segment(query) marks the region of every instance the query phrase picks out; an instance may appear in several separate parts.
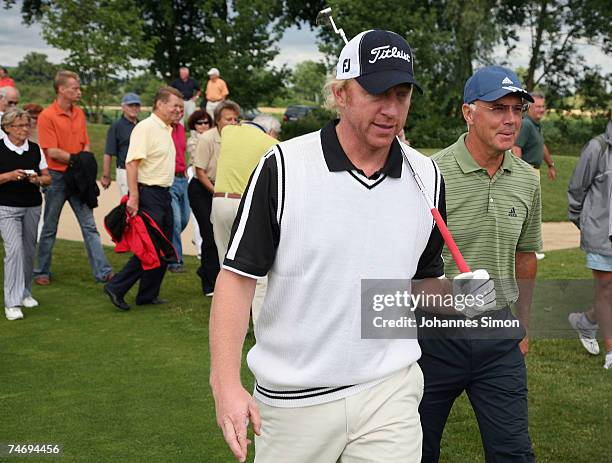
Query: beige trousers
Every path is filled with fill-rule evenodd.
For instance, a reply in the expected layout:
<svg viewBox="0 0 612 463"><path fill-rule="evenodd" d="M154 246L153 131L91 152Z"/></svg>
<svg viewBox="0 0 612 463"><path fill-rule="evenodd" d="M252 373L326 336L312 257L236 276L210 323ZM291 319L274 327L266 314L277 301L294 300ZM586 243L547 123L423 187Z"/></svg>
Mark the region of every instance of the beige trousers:
<svg viewBox="0 0 612 463"><path fill-rule="evenodd" d="M347 398L309 407L293 408L270 407L258 401L262 422L262 436L255 436L255 463L388 463L392 462L417 463L421 462L422 444L422 433L418 408L423 392L423 375L416 361L411 367L403 369L378 385Z"/></svg>
<svg viewBox="0 0 612 463"><path fill-rule="evenodd" d="M240 199L235 198L213 197L211 213L211 222L213 226L213 231L215 243L218 251L219 261L221 265L227 252L233 223L238 211L240 203ZM252 312L253 324L255 324L261 311L267 288L267 276L257 280L252 306Z"/></svg>

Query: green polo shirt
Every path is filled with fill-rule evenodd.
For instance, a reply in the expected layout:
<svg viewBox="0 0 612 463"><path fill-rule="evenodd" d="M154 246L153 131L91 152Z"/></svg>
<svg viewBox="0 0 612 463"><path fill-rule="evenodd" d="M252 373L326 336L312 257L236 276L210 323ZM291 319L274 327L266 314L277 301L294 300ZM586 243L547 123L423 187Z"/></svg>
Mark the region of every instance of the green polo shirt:
<svg viewBox="0 0 612 463"><path fill-rule="evenodd" d="M540 182L532 167L507 150L500 168L491 178L486 170L478 165L469 152L464 142L466 134L462 134L457 142L434 155L433 159L438 163L444 178L446 191L447 225L471 270L486 269L495 283L499 309L515 302L518 297L518 289L515 279L515 252L537 252L542 248ZM445 275L450 278L460 274L448 250L444 246Z"/></svg>
<svg viewBox="0 0 612 463"><path fill-rule="evenodd" d="M527 115L523 118L520 132L514 144L522 149L522 159L529 164L537 168L541 166L544 156L544 140L541 129L541 125Z"/></svg>

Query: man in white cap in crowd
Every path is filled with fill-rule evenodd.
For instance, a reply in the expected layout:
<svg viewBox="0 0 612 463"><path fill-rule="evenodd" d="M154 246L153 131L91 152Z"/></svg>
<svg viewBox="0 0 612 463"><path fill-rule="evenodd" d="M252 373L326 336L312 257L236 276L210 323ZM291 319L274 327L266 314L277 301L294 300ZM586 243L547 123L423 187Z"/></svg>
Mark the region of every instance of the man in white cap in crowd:
<svg viewBox="0 0 612 463"><path fill-rule="evenodd" d="M211 382L218 423L232 452L241 461L246 461L248 422L253 423L257 463L280 462L420 462L422 435L418 411L424 381L417 360L421 354L416 338L361 338L361 287L363 279L421 279L430 284L451 284L443 280L442 239L410 170L403 165L403 151L444 215L444 185L434 162L395 139L407 119L413 88L420 90L414 76L411 49L402 37L389 31L373 30L360 33L345 46L340 55L335 78L327 85L329 105L341 115L321 130L275 145L259 162L242 197L226 255L216 283L210 324ZM256 343L246 358L256 380L253 396L243 387L240 378L241 353L257 278L268 275L268 289L255 330ZM462 280L469 285L473 289L470 273Z"/></svg>
<svg viewBox="0 0 612 463"><path fill-rule="evenodd" d="M226 83L220 76L220 72L217 68L213 67L208 72L209 79L206 86L205 94L207 102L206 106L206 110L210 116L214 119L214 112L219 103L225 100L229 96L229 91Z"/></svg>

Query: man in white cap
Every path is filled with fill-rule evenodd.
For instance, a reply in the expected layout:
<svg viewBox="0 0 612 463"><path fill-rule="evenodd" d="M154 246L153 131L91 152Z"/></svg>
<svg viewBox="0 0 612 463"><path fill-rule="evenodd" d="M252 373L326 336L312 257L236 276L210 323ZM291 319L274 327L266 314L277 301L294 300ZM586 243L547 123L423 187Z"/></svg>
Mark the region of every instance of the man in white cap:
<svg viewBox="0 0 612 463"><path fill-rule="evenodd" d="M391 31L373 30L360 33L342 49L335 78L327 84L328 102L341 116L319 131L275 145L259 162L242 197L222 269L216 283L210 325L211 373L210 382L215 400L218 423L231 450L240 461L247 459L247 423L254 425L256 462L407 462L420 463L422 436L418 409L424 381L417 363L420 351L416 338L362 338L362 279L419 279L434 285L444 273L441 251L444 243L412 175L402 162L405 153L444 216L444 185L434 162L395 139L405 123L414 87L420 90L413 74L412 53L406 40ZM254 395L245 390L240 381L241 351L249 320L249 311L257 279L268 274L268 289L255 330L257 341L246 360L256 379Z"/></svg>
<svg viewBox="0 0 612 463"><path fill-rule="evenodd" d="M213 67L208 72L209 79L207 83L205 93L207 101L206 110L210 116L214 119L214 112L219 103L225 100L229 96L229 91L226 82L220 77L220 73L217 68Z"/></svg>

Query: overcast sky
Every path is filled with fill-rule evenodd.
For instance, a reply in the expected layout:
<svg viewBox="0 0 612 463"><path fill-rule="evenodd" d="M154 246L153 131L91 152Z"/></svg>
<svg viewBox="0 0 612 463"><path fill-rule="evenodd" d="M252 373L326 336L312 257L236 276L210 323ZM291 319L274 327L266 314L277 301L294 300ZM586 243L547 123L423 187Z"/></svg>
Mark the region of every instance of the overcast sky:
<svg viewBox="0 0 612 463"><path fill-rule="evenodd" d="M49 46L43 41L39 25L27 27L22 24L20 12L20 2L17 2L17 6L9 10L0 9L0 65L9 66L16 66L21 59L28 53L33 51L47 54L51 62L58 63L65 57L65 53ZM274 65L286 64L291 67L304 60L313 60L318 61L322 59L322 55L318 50L316 43L316 34L306 26L301 29L294 27L287 30L279 44L280 52L273 62ZM580 51L591 65L599 64L605 72L612 72L612 56L606 55L597 48L589 46L583 46ZM515 68L520 66L527 67L528 61L527 45L529 40L528 30L521 37L521 44L508 60L510 67ZM496 57L505 58L505 50L500 47L496 50Z"/></svg>

